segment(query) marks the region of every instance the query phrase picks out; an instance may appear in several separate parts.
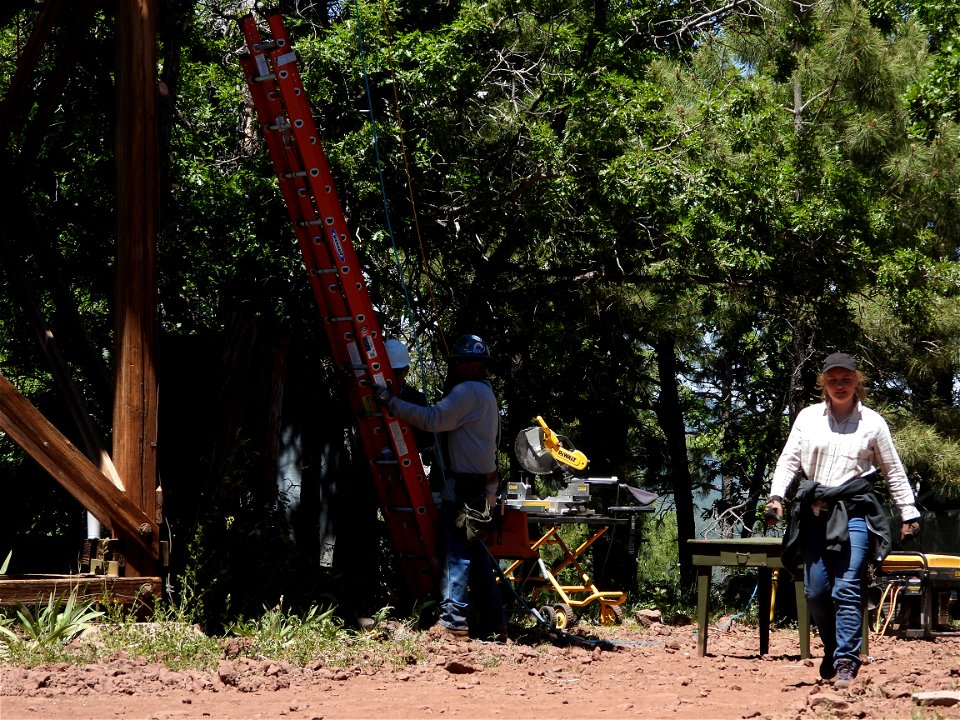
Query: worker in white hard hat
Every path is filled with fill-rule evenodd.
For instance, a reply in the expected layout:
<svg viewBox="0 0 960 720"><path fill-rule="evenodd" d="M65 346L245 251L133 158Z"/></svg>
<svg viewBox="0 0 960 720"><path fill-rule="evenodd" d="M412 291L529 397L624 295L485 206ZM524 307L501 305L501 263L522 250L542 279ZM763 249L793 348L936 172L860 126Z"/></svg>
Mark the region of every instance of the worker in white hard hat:
<svg viewBox="0 0 960 720"><path fill-rule="evenodd" d="M390 364L395 376L399 390L396 394L402 400L421 407L427 407L429 402L423 392L407 383L407 378L410 367L410 356L406 345L401 341L395 338L385 340L385 346ZM424 430L412 425L413 435L424 466L428 471L433 459L435 438L433 433Z"/></svg>
<svg viewBox="0 0 960 720"><path fill-rule="evenodd" d="M385 341L385 346L391 367L399 380L401 380L401 370L404 377L409 369L410 362L410 358L408 350L405 344L401 341L394 338L390 338Z"/></svg>

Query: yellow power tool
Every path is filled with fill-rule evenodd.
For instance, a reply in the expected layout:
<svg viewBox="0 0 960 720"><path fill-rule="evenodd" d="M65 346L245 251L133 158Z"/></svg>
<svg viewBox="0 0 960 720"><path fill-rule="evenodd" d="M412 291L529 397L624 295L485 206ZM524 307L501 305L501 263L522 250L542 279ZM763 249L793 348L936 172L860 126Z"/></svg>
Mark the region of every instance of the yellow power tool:
<svg viewBox="0 0 960 720"><path fill-rule="evenodd" d="M587 457L580 450L573 450L562 447L560 440L554 431L551 430L541 416L537 416L536 421L541 426L543 433L543 445L557 461L569 466L578 471L586 468L588 461Z"/></svg>

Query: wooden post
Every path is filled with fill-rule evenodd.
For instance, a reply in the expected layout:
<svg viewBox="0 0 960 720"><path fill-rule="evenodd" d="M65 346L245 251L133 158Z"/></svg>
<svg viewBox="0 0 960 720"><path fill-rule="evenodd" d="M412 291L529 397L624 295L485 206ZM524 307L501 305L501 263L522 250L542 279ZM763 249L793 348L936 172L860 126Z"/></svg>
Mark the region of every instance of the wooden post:
<svg viewBox="0 0 960 720"><path fill-rule="evenodd" d="M113 458L129 499L155 521L160 519L156 469L157 408L157 326L154 267L158 221L159 177L157 134L157 0L117 0L117 128L116 132L117 220L115 324L116 338L115 394L113 418ZM149 556L127 557L127 575L155 574Z"/></svg>

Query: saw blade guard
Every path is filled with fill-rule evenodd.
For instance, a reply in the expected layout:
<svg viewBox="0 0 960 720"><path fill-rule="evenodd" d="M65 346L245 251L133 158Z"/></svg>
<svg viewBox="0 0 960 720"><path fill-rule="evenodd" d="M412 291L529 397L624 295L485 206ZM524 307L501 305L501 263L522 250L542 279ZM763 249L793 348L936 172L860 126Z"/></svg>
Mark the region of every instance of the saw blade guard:
<svg viewBox="0 0 960 720"><path fill-rule="evenodd" d="M516 458L524 470L535 475L544 475L551 474L558 466L552 454L546 448L543 441L543 432L540 427L534 426L520 431L516 437L514 450Z"/></svg>
<svg viewBox="0 0 960 720"><path fill-rule="evenodd" d="M518 433L515 443L515 456L523 469L534 475L544 475L551 474L558 469L568 473L572 470L579 471L587 468L588 460L583 453L577 450L567 437L558 434L549 428L541 416L536 416L537 425L527 428Z"/></svg>

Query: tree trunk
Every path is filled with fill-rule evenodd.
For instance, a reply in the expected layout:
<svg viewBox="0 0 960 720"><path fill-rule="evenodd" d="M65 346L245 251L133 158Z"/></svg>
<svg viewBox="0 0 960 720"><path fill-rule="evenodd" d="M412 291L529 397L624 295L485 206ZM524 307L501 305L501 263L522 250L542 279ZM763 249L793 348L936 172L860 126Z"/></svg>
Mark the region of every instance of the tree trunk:
<svg viewBox="0 0 960 720"><path fill-rule="evenodd" d="M688 590L693 587L695 576L692 560L692 553L687 541L695 537L694 509L690 474L687 453L685 425L680 401L677 377L676 341L672 333L661 333L654 345L660 381L660 396L655 408L659 424L666 438L670 462L672 485L677 519L678 537L678 551L681 587Z"/></svg>

